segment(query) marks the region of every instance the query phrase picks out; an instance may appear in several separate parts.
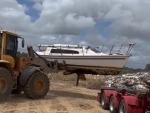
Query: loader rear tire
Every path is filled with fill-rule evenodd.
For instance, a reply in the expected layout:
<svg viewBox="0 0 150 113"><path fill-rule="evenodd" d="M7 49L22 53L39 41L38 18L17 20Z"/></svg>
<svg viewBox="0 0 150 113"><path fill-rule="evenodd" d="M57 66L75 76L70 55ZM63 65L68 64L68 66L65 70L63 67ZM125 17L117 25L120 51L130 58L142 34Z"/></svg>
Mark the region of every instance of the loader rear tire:
<svg viewBox="0 0 150 113"><path fill-rule="evenodd" d="M5 100L9 98L8 97L11 93L13 85L13 83L11 75L7 69L0 67L0 102Z"/></svg>
<svg viewBox="0 0 150 113"><path fill-rule="evenodd" d="M24 88L24 91L25 95L29 98L36 99L44 97L48 93L49 89L49 80L47 76L42 72L40 71L36 71L38 72L33 73L29 79L28 80Z"/></svg>

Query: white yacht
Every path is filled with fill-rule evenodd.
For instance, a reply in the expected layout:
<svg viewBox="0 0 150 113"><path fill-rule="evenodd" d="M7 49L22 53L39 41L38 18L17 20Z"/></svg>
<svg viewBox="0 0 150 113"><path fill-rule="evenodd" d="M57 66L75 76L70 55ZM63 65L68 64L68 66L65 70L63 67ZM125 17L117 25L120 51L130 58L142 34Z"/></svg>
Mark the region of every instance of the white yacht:
<svg viewBox="0 0 150 113"><path fill-rule="evenodd" d="M115 53L113 51L115 46L113 44L113 46L109 52L110 53L103 53L102 50L100 51L95 48L93 48L89 46L69 45L63 44L54 44L52 45L38 45L39 49L39 51L36 51L37 54L45 58L50 61L52 61L57 60L59 64L64 64L68 71L73 72L85 73L98 74L105 74L103 75L111 74L111 75L119 73L123 67L125 63L131 55L130 52L134 45L135 44L128 44L128 48L124 54L122 53L121 52L122 49L124 45L122 44L119 48Z"/></svg>

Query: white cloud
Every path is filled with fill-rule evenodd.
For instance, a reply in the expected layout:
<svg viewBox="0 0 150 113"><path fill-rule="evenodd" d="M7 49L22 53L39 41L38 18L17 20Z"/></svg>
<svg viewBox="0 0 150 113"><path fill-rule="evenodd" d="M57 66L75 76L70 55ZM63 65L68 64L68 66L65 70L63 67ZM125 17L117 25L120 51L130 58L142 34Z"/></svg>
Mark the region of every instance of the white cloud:
<svg viewBox="0 0 150 113"><path fill-rule="evenodd" d="M6 0L2 2L1 1L0 8L1 6L0 15L1 13L0 18L0 24L1 22L0 27L3 29L8 29L14 31L28 31L29 27L30 29L31 24L30 20L31 18L27 15L25 13L26 8L24 6L20 5L14 0L15 1L10 0Z"/></svg>
<svg viewBox="0 0 150 113"><path fill-rule="evenodd" d="M40 3L44 0L30 0L36 3Z"/></svg>
<svg viewBox="0 0 150 113"><path fill-rule="evenodd" d="M66 26L68 29L72 29L73 30L77 29L78 33L81 32L79 31L85 28L92 28L95 24L94 19L92 17L78 16L75 14L68 14L65 18L65 20L64 20L66 24Z"/></svg>
<svg viewBox="0 0 150 113"><path fill-rule="evenodd" d="M33 8L37 10L37 11L41 11L42 9L42 4L40 3L35 3L33 6Z"/></svg>
<svg viewBox="0 0 150 113"><path fill-rule="evenodd" d="M44 44L45 43L75 43L95 45L95 46L100 45L106 45L107 50L113 43L126 43L135 42L136 45L133 51L133 55L135 55L135 59L130 60L133 65L136 61L139 62L138 66L142 66L146 63L149 63L144 60L150 56L149 44L148 41L150 41L150 31L149 33L150 25L150 15L149 11L150 1L146 0L140 1L142 0L30 0L34 3L33 7L40 13L40 17L34 22L30 22L32 17L28 16L25 12L28 10L28 6L18 4L16 0L2 0L0 6L1 7L0 14L1 12L0 19L0 27L7 30L16 31L25 37L28 45L32 45L36 46L40 43ZM109 20L113 22L104 29L110 31L108 37L103 36L103 35L95 26L99 20ZM82 30L87 29L85 36L79 36ZM75 38L80 37L80 40Z"/></svg>
<svg viewBox="0 0 150 113"><path fill-rule="evenodd" d="M42 25L43 26L45 27L40 30L41 31L45 33L49 33L64 34L79 34L81 29L88 28L89 28L93 27L95 23L94 19L90 16L86 15L79 15L77 11L73 11L74 9L74 7L75 1L67 0L55 0L57 1L49 0L44 0L42 4L42 8L43 10L41 12L40 17L35 23L36 26L38 27Z"/></svg>
<svg viewBox="0 0 150 113"><path fill-rule="evenodd" d="M149 9L150 1L147 0L143 1L139 0L135 0L129 1L130 0L125 1L121 0L116 0L117 3L113 4L110 11L106 14L105 18L108 19L110 19L114 21L111 27L112 30L113 28L113 33L122 36L126 36L130 38L144 38L148 39L150 34L149 30L147 29L150 29L150 25L149 21L150 15L148 11Z"/></svg>

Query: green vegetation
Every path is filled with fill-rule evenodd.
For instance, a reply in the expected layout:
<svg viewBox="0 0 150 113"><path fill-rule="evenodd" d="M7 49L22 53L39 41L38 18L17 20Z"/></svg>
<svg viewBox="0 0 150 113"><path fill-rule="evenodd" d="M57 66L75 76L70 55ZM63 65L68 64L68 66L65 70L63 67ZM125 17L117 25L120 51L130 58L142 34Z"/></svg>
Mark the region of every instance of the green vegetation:
<svg viewBox="0 0 150 113"><path fill-rule="evenodd" d="M124 67L121 72L121 74L131 73L142 72L146 72L150 71L150 64L146 64L145 68L143 69L140 68L136 69L131 68L127 67Z"/></svg>
<svg viewBox="0 0 150 113"><path fill-rule="evenodd" d="M139 69L135 69L127 67L124 67L121 72L121 74L132 73L141 72L146 71L144 69L140 69L139 67Z"/></svg>
<svg viewBox="0 0 150 113"><path fill-rule="evenodd" d="M145 71L150 71L150 64L147 64L145 68Z"/></svg>
<svg viewBox="0 0 150 113"><path fill-rule="evenodd" d="M28 53L22 52L17 52L17 57L27 57L28 55Z"/></svg>

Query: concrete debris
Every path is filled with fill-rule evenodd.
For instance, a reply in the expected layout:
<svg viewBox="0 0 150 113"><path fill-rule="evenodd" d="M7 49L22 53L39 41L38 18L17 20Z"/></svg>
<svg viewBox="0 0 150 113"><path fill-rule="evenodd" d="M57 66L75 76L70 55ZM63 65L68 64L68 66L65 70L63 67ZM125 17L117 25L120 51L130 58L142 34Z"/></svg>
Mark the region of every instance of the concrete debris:
<svg viewBox="0 0 150 113"><path fill-rule="evenodd" d="M112 87L120 87L125 88L136 89L145 90L149 90L150 88L150 73L146 72L141 72L143 73L126 74L115 76L113 76L109 75L111 76L106 76L105 83L103 83L107 86Z"/></svg>

